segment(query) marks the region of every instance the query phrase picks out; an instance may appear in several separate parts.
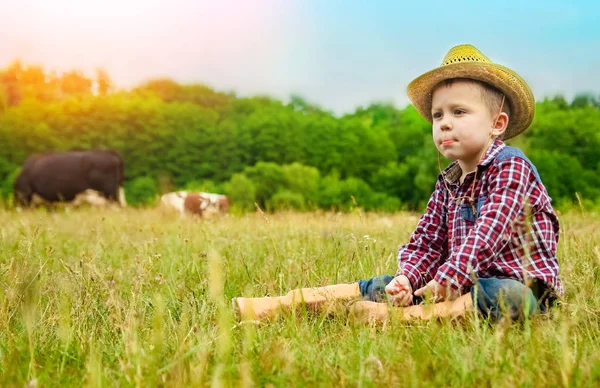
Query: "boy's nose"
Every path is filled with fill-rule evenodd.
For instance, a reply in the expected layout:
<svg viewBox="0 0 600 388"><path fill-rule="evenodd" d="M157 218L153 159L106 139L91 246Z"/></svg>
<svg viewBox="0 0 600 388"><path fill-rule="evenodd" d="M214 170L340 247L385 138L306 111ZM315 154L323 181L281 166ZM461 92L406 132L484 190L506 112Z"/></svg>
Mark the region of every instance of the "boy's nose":
<svg viewBox="0 0 600 388"><path fill-rule="evenodd" d="M443 131L450 130L451 128L451 124L449 120L447 119L443 119L443 120L440 124L440 129Z"/></svg>

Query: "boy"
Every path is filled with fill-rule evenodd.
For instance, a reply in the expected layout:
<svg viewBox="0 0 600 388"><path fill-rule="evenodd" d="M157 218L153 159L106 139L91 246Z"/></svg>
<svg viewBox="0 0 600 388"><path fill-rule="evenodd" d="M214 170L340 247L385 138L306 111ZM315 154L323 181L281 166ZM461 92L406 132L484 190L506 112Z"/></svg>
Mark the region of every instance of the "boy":
<svg viewBox="0 0 600 388"><path fill-rule="evenodd" d="M427 207L408 243L399 249L397 276L384 276L352 284L295 290L280 298L237 298L232 302L243 318L260 318L274 315L280 308L304 302L309 307L322 305L337 300L368 299L351 305L351 314L360 320L385 321L393 314L404 320L460 316L475 310L495 320L504 316L517 319L529 316L539 309L544 311L552 301L563 294L556 255L559 225L546 190L533 164L516 148L505 146L502 140L512 138L525 130L533 119L535 104L532 92L523 79L510 69L493 63L472 45L459 45L449 51L441 66L420 76L408 85L408 94L415 107L432 125L434 143L440 154L455 161L441 173ZM426 295L435 303L424 305L419 304Z"/></svg>

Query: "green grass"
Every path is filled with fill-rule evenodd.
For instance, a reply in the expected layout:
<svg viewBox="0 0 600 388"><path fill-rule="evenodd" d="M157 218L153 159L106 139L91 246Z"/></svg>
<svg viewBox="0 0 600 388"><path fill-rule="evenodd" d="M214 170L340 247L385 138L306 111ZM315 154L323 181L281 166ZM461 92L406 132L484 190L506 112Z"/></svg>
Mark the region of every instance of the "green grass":
<svg viewBox="0 0 600 388"><path fill-rule="evenodd" d="M562 227L558 253L567 294L563 306L550 317L538 317L526 323L494 325L470 320L457 324L436 322L369 327L350 324L344 315L333 317L304 313L298 318L287 316L270 324L236 323L229 303L233 296L281 295L295 288L347 282L395 271L397 245L406 242L417 221L416 215L336 214L326 213L231 216L217 220L184 219L156 210L25 212L0 211L0 386L167 386L201 386L213 384L228 386L438 386L592 386L600 384L600 246L600 216L572 212L561 217Z"/></svg>

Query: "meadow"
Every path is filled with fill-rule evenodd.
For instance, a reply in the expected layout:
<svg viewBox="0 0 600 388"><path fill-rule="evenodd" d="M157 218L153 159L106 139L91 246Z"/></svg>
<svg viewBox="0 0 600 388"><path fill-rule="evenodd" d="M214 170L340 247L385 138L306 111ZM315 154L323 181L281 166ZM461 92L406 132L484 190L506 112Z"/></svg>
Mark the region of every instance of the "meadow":
<svg viewBox="0 0 600 388"><path fill-rule="evenodd" d="M474 316L459 322L428 322L374 326L354 324L343 314L332 316L301 311L298 316L286 315L271 323L237 323L231 308L231 297L281 295L294 288L349 282L395 271L397 246L407 241L419 217L412 213L380 214L356 211L346 214L322 212L231 215L213 220L183 219L156 209L128 209L100 212L85 208L78 211L28 211L0 210L0 387L141 386L338 386L361 387L420 386L599 386L600 378L600 215L574 210L560 215L561 232L558 252L566 294L561 306L549 316L537 316L527 322L492 324Z"/></svg>

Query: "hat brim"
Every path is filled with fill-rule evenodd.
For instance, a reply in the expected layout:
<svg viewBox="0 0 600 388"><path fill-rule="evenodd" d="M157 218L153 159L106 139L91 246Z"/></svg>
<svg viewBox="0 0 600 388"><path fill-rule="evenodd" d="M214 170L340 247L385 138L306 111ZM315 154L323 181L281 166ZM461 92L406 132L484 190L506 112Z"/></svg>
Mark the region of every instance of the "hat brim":
<svg viewBox="0 0 600 388"><path fill-rule="evenodd" d="M503 92L508 100L511 112L508 125L503 138L508 139L518 135L528 128L533 119L535 111L535 101L532 91L524 80L514 71L498 64L477 62L467 62L463 63L454 63L439 67L418 77L407 86L407 94L415 107L423 117L432 122L431 109L433 88L441 82L448 79L463 78L475 79L491 85Z"/></svg>

